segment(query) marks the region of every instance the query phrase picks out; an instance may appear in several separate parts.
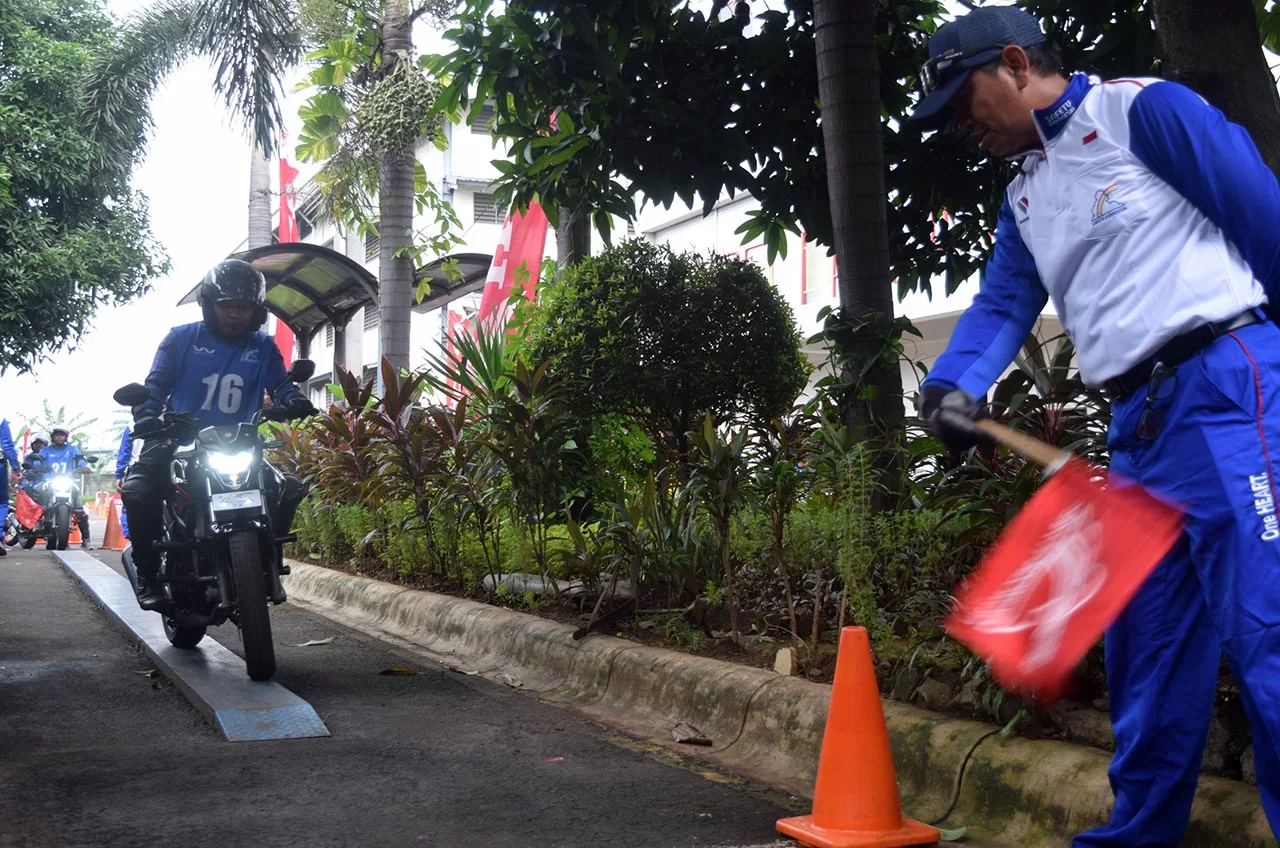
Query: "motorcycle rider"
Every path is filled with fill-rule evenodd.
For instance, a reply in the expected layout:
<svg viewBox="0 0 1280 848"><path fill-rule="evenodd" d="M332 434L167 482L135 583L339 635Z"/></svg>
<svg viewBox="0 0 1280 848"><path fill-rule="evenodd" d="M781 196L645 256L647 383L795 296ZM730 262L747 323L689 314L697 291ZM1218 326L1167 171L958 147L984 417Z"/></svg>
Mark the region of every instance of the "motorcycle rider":
<svg viewBox="0 0 1280 848"><path fill-rule="evenodd" d="M47 469L42 453L43 449L48 445L49 441L45 435L38 433L32 436L29 443L30 450L23 458L22 464L23 472L21 483L21 488L31 497L35 500L37 486Z"/></svg>
<svg viewBox="0 0 1280 848"><path fill-rule="evenodd" d="M126 426L123 432L116 459L115 483L116 491L120 492L123 479L129 467L140 455L142 444L142 440L134 440L132 427ZM119 519L122 535L126 540L130 539L126 514L122 506Z"/></svg>
<svg viewBox="0 0 1280 848"><path fill-rule="evenodd" d="M71 474L78 472L83 475L88 475L91 471L90 466L78 447L68 441L69 433L65 428L55 427L49 432L52 442L41 451L41 456L48 473L59 474ZM82 504L78 491L74 491L72 505L74 518L81 534L81 548L86 549L90 548L89 521L87 513Z"/></svg>
<svg viewBox="0 0 1280 848"><path fill-rule="evenodd" d="M198 297L203 320L173 328L160 345L145 383L151 399L134 409L133 437L146 439L138 459L130 464L121 487L123 505L130 518L133 557L141 585L138 596L140 607L151 611L162 607L166 599L157 578L161 558L154 545L163 533L163 503L171 488L169 468L177 443L168 437L151 438L165 427L161 413L189 414L202 427L249 422L262 406L264 393L270 391L275 402L286 407L290 417L301 418L317 410L287 378L283 358L270 336L257 330L266 321L266 283L262 274L246 262L228 259L214 266L204 277ZM306 489L298 479L286 475L281 491L267 494L275 506L275 526L286 533Z"/></svg>
<svg viewBox="0 0 1280 848"><path fill-rule="evenodd" d="M4 475L4 484L0 489L0 528L4 527L8 516L9 506L9 478L21 479L21 469L12 437L9 422L5 419L0 418L0 470L7 463L9 471L8 475ZM7 556L7 551L4 545L0 543L0 557Z"/></svg>

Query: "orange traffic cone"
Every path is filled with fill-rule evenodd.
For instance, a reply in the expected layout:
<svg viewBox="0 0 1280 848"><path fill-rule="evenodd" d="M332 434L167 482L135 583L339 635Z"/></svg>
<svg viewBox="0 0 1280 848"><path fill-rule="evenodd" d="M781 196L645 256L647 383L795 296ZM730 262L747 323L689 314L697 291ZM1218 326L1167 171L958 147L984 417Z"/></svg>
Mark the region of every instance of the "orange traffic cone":
<svg viewBox="0 0 1280 848"><path fill-rule="evenodd" d="M121 551L125 549L127 543L123 535L119 519L119 505L111 499L108 511L108 523L101 546L103 550Z"/></svg>
<svg viewBox="0 0 1280 848"><path fill-rule="evenodd" d="M77 545L81 544L83 540L77 523L73 513L68 539L68 545Z"/></svg>
<svg viewBox="0 0 1280 848"><path fill-rule="evenodd" d="M811 815L778 820L777 831L813 848L898 848L902 846L936 845L940 838L938 829L902 817L897 781L866 630L860 626L842 629L830 704L823 738Z"/></svg>

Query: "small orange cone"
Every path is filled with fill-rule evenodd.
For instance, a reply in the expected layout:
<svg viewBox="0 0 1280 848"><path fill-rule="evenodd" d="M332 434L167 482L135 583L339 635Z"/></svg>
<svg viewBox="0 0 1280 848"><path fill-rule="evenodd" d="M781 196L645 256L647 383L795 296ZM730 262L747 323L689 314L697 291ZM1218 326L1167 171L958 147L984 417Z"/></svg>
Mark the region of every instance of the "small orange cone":
<svg viewBox="0 0 1280 848"><path fill-rule="evenodd" d="M111 499L108 511L108 521L101 547L102 550L123 551L127 544L124 538L119 519L119 505Z"/></svg>
<svg viewBox="0 0 1280 848"><path fill-rule="evenodd" d="M781 819L777 823L777 831L813 848L893 848L938 844L938 829L902 817L897 781L866 629L846 626L841 633L835 676L818 767L812 815Z"/></svg>
<svg viewBox="0 0 1280 848"><path fill-rule="evenodd" d="M77 523L73 514L68 539L68 546L73 544L77 545L81 544L83 540Z"/></svg>

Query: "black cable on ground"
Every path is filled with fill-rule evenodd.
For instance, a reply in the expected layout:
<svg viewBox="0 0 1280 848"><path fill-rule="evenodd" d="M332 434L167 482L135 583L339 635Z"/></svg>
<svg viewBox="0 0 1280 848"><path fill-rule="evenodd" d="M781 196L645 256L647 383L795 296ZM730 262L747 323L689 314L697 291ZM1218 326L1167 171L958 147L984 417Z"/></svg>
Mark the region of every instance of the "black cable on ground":
<svg viewBox="0 0 1280 848"><path fill-rule="evenodd" d="M958 802L962 785L962 780L969 761L976 750L982 743L992 736L1000 733L1001 729L996 729L985 734L974 743L966 754L957 773L952 797L949 805L944 813L926 824L935 826L949 817L954 810Z"/></svg>

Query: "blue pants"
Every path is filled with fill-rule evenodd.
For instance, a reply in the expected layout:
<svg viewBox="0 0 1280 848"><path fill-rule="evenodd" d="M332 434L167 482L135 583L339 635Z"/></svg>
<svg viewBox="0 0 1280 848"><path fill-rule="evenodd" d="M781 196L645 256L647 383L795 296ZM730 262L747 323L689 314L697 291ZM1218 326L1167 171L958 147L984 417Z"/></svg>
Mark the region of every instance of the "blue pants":
<svg viewBox="0 0 1280 848"><path fill-rule="evenodd" d="M1162 421L1158 434L1141 440L1137 433L1147 396L1146 387L1115 403L1109 439L1114 470L1187 507L1184 535L1106 634L1106 664L1112 721L1117 747L1108 775L1116 798L1110 823L1075 838L1077 848L1179 845L1187 825L1211 717L1220 660L1224 653L1240 686L1252 730L1258 783L1272 831L1280 826L1280 552L1277 482L1280 460L1280 331L1270 322L1248 326L1220 338L1184 364L1158 390L1152 413Z"/></svg>

